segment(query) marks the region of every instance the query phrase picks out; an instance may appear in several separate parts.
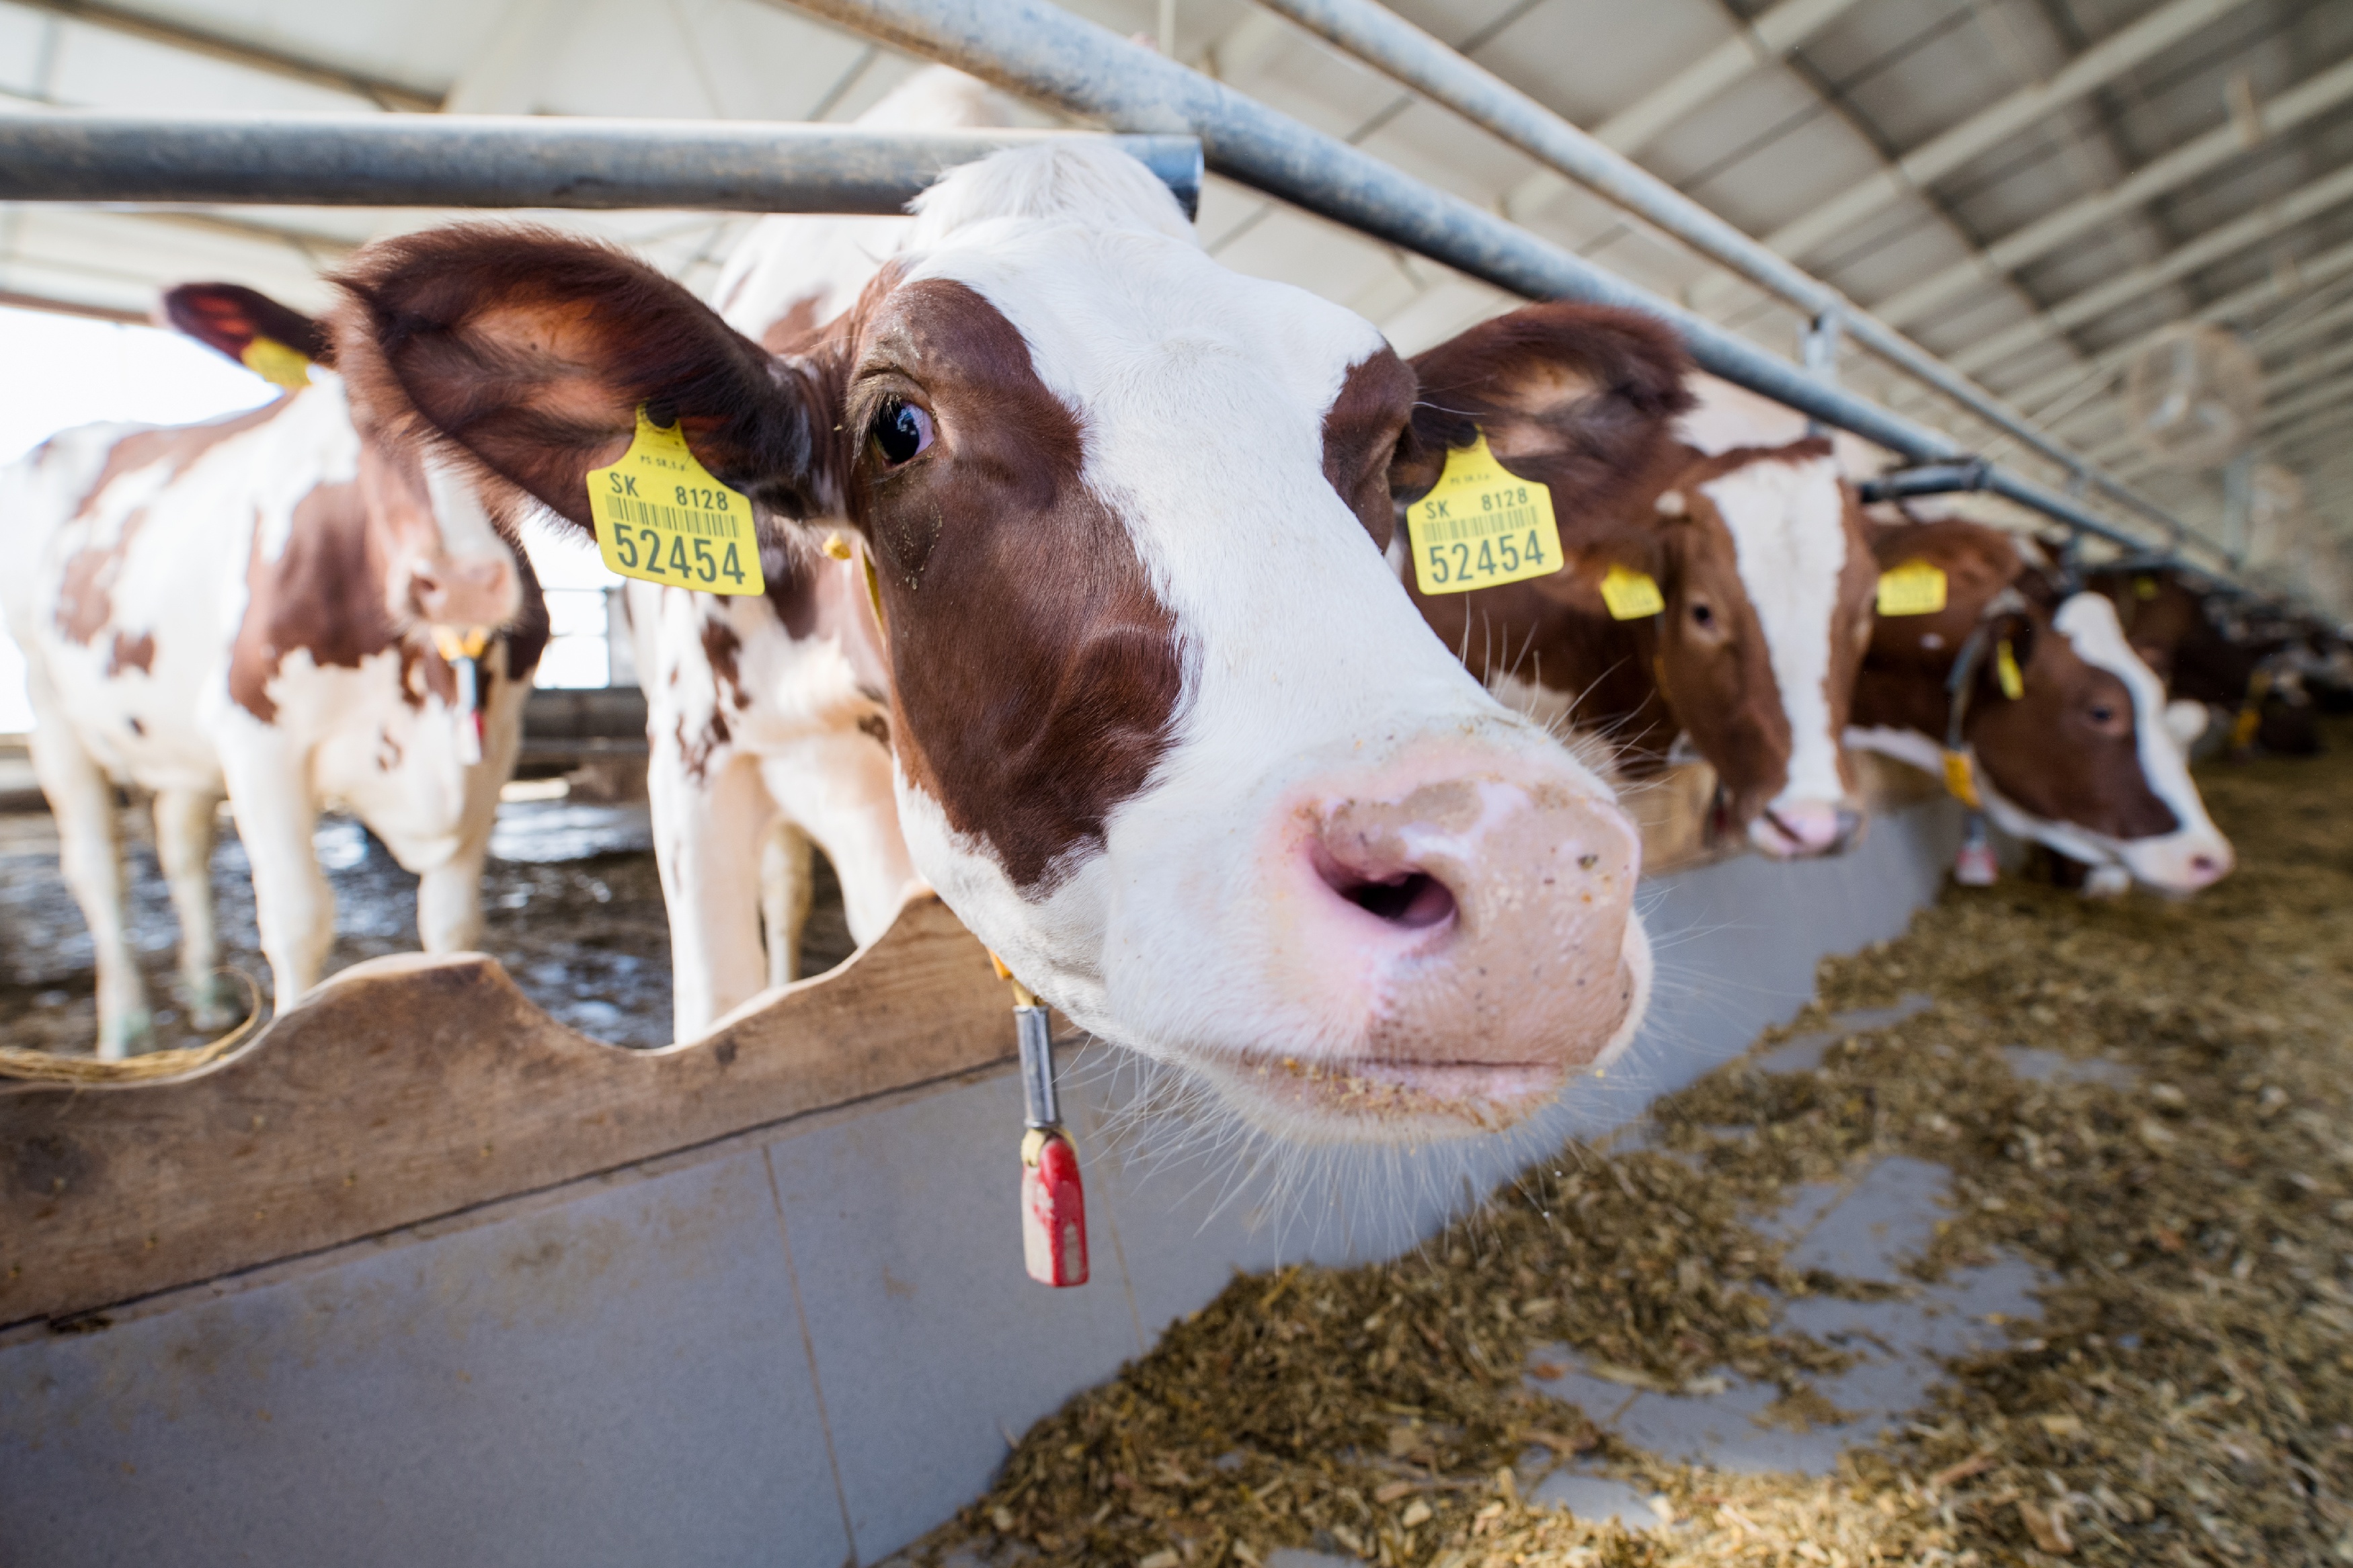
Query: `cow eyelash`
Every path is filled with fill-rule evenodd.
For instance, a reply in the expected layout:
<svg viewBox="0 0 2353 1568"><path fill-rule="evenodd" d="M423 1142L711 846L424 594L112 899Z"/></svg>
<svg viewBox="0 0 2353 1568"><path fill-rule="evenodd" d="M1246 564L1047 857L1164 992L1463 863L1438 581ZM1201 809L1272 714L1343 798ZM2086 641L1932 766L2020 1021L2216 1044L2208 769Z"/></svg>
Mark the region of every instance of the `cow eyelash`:
<svg viewBox="0 0 2353 1568"><path fill-rule="evenodd" d="M878 409L870 426L870 440L886 462L895 467L912 460L931 446L936 434L930 415L918 405L893 397L884 402Z"/></svg>

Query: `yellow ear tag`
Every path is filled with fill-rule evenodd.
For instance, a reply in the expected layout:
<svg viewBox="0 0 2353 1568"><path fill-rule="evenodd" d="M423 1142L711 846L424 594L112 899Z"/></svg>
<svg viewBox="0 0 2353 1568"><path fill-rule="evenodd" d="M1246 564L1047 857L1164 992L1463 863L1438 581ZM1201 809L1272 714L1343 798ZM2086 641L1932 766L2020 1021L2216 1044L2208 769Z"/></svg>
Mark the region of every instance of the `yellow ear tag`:
<svg viewBox="0 0 2353 1568"><path fill-rule="evenodd" d="M720 595L757 595L765 591L749 501L714 479L691 453L679 426L653 426L641 405L637 413L635 436L628 451L612 466L589 471L586 479L596 533L604 564L620 575Z"/></svg>
<svg viewBox="0 0 2353 1568"><path fill-rule="evenodd" d="M1482 431L1470 447L1451 449L1440 479L1426 497L1408 509L1407 524L1418 585L1425 595L1461 593L1548 574L1564 563L1548 487L1511 475L1492 454Z"/></svg>
<svg viewBox="0 0 2353 1568"><path fill-rule="evenodd" d="M1943 753L1944 777L1948 793L1971 809L1980 809L1981 803L1975 782L1972 762L1968 752L1947 749Z"/></svg>
<svg viewBox="0 0 2353 1568"><path fill-rule="evenodd" d="M1879 574L1879 613L1883 616L1932 616L1945 607L1945 569L1928 561L1906 561L1902 566L1892 566Z"/></svg>
<svg viewBox="0 0 2353 1568"><path fill-rule="evenodd" d="M283 343L265 336L256 335L248 343L239 357L244 365L268 382L290 389L301 389L311 384L309 373L311 362L303 354Z"/></svg>
<svg viewBox="0 0 2353 1568"><path fill-rule="evenodd" d="M2158 595L2158 586L2154 578L2144 575L2136 578L2134 587L2136 596L2142 600L2152 600Z"/></svg>
<svg viewBox="0 0 2353 1568"><path fill-rule="evenodd" d="M1666 595L1659 592L1659 580L1646 572L1632 572L1622 566L1612 566L1601 581L1601 603L1609 606L1611 621L1639 621L1645 616L1654 616L1667 607Z"/></svg>
<svg viewBox="0 0 2353 1568"><path fill-rule="evenodd" d="M1997 643L1995 667L1998 681L2004 697L2011 700L2019 700L2023 695L2022 674L2016 659L2010 639L2003 638Z"/></svg>

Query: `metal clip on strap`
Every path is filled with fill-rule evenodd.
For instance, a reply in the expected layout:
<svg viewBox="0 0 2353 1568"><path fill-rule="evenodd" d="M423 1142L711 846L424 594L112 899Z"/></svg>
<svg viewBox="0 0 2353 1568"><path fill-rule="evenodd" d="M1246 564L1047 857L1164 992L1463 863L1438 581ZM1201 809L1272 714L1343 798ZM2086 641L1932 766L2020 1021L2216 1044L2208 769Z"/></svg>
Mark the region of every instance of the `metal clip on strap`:
<svg viewBox="0 0 2353 1568"><path fill-rule="evenodd" d="M1083 1285L1089 1278L1082 1184L1074 1144L1060 1121L1053 1067L1049 1009L991 952L992 963L1011 986L1025 1106L1025 1132L1021 1142L1023 1241L1026 1269L1033 1279L1058 1289Z"/></svg>

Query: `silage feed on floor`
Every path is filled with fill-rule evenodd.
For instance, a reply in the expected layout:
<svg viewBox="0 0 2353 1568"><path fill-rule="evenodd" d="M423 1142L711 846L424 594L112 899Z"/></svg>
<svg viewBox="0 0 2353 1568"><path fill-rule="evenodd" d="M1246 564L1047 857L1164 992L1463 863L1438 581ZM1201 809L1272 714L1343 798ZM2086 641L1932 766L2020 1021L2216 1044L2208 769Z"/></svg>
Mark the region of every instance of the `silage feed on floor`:
<svg viewBox="0 0 2353 1568"><path fill-rule="evenodd" d="M2195 900L2095 902L2021 880L1949 892L1898 942L1821 966L1820 998L1763 1046L1923 993L1934 1005L1894 1025L1833 1039L1813 1070L1760 1071L1752 1055L1661 1102L1640 1149L1568 1148L1416 1255L1379 1266L1242 1277L1110 1384L1082 1394L1024 1436L991 1491L914 1552L918 1559L1184 1568L1265 1562L1284 1547L1393 1564L2310 1564L2353 1559L2353 1132L2346 1117L2353 1048L2353 731L2339 730L2327 758L2210 769L2202 783L2242 858L2234 877ZM1704 1392L1730 1375L1779 1385L1767 1422L1836 1421L1812 1384L1846 1365L1848 1352L1783 1327L1783 1304L1809 1294L1866 1297L1891 1288L1792 1269L1757 1223L1796 1184L1837 1179L1898 1153L1951 1169L1950 1205L1914 1271L1922 1281L2004 1257L2042 1270L2041 1318L2010 1324L1828 1478L1736 1473L1637 1452L1525 1376L1530 1360L1567 1346L1589 1372L1627 1387ZM1629 1481L1655 1511L1625 1522L1587 1521L1528 1495L1553 1465ZM2020 1046L2074 1068L2017 1076Z"/></svg>

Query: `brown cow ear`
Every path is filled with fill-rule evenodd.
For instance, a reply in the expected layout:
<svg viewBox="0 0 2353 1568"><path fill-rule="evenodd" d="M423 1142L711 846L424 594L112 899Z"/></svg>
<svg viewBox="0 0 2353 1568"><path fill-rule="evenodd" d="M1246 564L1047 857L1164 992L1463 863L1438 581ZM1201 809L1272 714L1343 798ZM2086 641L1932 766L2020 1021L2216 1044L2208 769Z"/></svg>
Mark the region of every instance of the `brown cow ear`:
<svg viewBox="0 0 2353 1568"><path fill-rule="evenodd" d="M1495 456L1514 474L1547 485L1561 521L1598 510L1613 510L1637 499L1649 472L1673 445L1672 421L1694 401L1683 384L1690 364L1676 332L1663 321L1635 312L1555 300L1525 308L1482 323L1413 359L1420 390L1412 418L1412 435L1392 468L1392 489L1409 501L1438 480L1449 447L1467 445L1482 430Z"/></svg>
<svg viewBox="0 0 2353 1568"><path fill-rule="evenodd" d="M247 287L227 282L203 282L177 286L162 296L158 311L166 324L243 364L256 339L269 339L318 363L332 363L332 344L320 322Z"/></svg>
<svg viewBox="0 0 2353 1568"><path fill-rule="evenodd" d="M358 253L334 280L350 299L332 321L341 366L363 421L460 452L582 528L592 527L586 476L626 453L642 405L661 423L678 422L697 458L717 478L770 513L801 519L839 510L839 487L827 459L831 425L816 376L735 332L682 286L622 251L554 231L504 226L459 225L381 241Z"/></svg>

